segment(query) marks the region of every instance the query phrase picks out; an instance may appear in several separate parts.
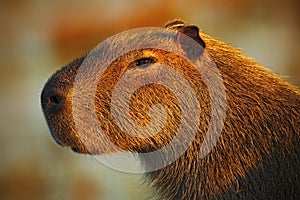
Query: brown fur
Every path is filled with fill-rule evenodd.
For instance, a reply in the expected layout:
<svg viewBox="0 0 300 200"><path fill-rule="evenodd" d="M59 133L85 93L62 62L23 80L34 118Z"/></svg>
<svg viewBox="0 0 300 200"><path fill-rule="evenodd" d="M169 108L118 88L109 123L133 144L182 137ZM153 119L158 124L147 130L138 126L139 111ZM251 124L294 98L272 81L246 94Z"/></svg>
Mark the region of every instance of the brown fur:
<svg viewBox="0 0 300 200"><path fill-rule="evenodd" d="M174 54L160 50L146 49L132 52L125 55L113 62L101 78L96 95L96 111L99 123L107 136L115 145L124 150L135 152L148 152L163 147L173 138L180 121L180 110L178 106L178 101L172 92L165 88L155 84L140 89L132 96L130 111L131 117L138 124L146 126L149 122L149 106L159 103L167 110L167 119L162 130L153 136L145 138L129 136L120 129L116 124L110 110L110 101L113 88L124 72L130 70L134 73L140 73L140 71L130 66L135 60L150 55L156 58L156 62L168 65L180 72L189 82L195 91L201 106L200 117L200 122L196 138L186 152L176 161L164 168L153 172L146 173L146 179L150 181L150 185L158 191L161 198L172 199L295 199L299 198L300 179L299 175L300 157L299 137L300 127L300 91L284 81L279 77L268 71L250 58L244 56L241 51L232 47L205 34L200 33L200 37L205 43L205 50L216 64L223 78L226 94L226 120L221 134L216 145L210 153L201 160L198 156L198 151L207 130L210 120L210 102L207 88L198 72L192 68L186 60ZM92 141L86 138L79 138L76 132L71 111L72 87L77 72L85 57L82 57L60 70L49 79L43 91L42 98L42 106L49 126L53 136L59 144L71 147L75 152L93 154L100 154L118 151L96 139ZM168 23L167 28L179 31L186 26L182 20ZM153 158L142 156L140 158L146 168L153 165ZM201 69L214 81L213 71L209 67ZM82 108L82 119L87 118L86 113L90 108ZM62 98L59 106L52 106L58 96ZM87 128L88 134L96 138L98 134ZM86 94L90 92L87 82L82 92ZM155 75L155 69L150 66L148 70ZM173 145L179 145L183 141L178 141ZM162 153L161 158L169 155ZM55 94L56 98L49 98ZM162 43L167 39L162 38ZM188 137L189 132L183 138Z"/></svg>

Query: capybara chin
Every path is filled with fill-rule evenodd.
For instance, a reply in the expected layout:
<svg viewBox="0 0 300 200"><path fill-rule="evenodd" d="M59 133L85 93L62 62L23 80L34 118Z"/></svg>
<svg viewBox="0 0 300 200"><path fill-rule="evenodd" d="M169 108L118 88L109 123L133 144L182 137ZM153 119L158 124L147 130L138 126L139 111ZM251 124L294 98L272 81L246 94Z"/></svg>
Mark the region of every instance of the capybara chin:
<svg viewBox="0 0 300 200"><path fill-rule="evenodd" d="M198 153L212 119L211 101L209 91L210 87L218 97L218 91L204 81L204 76L209 78L212 83L219 80L214 79L216 72L209 66L202 67L202 75L193 69L189 60L171 52L153 48L139 49L129 52L113 61L102 75L97 86L96 93L92 94L89 84L92 79L85 80L81 89L82 94L91 95L95 98L95 108L83 101L83 107L79 109L78 114L80 119L76 125L84 131L85 135L79 135L74 120L72 100L79 98L74 93L74 83L79 69L84 63L86 56L76 60L59 70L49 79L44 88L41 96L42 108L53 138L59 145L70 147L76 152L96 155L107 154L119 151L137 152L145 168L153 167L157 158L141 154L157 150L167 145L179 135L181 139L173 144L174 150L173 155L185 143L189 136L189 128L196 125L192 123L186 125L185 133L181 135L177 133L180 128L179 123L182 118L181 102L176 96L173 91L159 84L147 84L141 87L133 93L129 103L129 118L141 127L146 127L151 124L151 120L161 126L155 134L144 135L138 131L130 135L126 134L116 123L110 104L113 97L113 90L120 79L126 73L133 75L130 80L134 81L137 76L149 75L155 77L159 65L164 64L177 71L186 79L196 95L199 107L199 117L196 134L186 150L174 162L154 171L147 172L145 177L161 199L300 199L300 190L300 149L299 145L300 119L300 94L299 90L248 57L244 56L241 51L200 32L196 26L187 24L181 20L175 20L167 24L164 28L177 34L171 37L161 34L159 40L162 45L169 45L172 41L191 60L198 59L205 63L208 56L213 60L223 82L226 94L224 98L220 95L220 102L226 102L225 112L226 116L221 133L215 145L205 157L199 157ZM166 113L158 113L165 116L164 122L150 117L149 113L154 105L160 105ZM100 126L107 139L103 141L93 127L86 127L84 122L93 120ZM106 53L115 48L127 48L123 42L129 40L130 36L124 37L110 45ZM183 34L193 39L198 45L191 47L182 39ZM91 119L87 113L92 110L97 114L97 120ZM170 153L161 151L160 159L167 159ZM190 100L186 97L183 103L187 107L191 105ZM173 82L175 89L181 85L180 80ZM219 113L223 108L216 106L214 112ZM184 93L183 89L178 89L178 93ZM104 56L102 62L106 61Z"/></svg>

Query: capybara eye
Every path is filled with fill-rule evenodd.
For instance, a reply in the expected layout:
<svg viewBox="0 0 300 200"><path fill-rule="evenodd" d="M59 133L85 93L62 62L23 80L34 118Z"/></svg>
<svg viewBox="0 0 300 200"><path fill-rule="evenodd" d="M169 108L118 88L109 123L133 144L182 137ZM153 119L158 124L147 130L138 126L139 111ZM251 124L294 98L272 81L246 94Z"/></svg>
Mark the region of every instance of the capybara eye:
<svg viewBox="0 0 300 200"><path fill-rule="evenodd" d="M136 66L140 66L145 65L144 67L145 67L153 63L155 63L155 60L152 58L141 58L143 59L139 59L135 61L134 62L135 67Z"/></svg>

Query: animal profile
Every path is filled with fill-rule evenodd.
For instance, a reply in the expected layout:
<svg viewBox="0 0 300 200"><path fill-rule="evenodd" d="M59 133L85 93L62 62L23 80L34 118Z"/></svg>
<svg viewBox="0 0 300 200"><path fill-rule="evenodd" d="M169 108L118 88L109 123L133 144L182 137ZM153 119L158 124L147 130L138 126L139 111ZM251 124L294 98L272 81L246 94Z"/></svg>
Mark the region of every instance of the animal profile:
<svg viewBox="0 0 300 200"><path fill-rule="evenodd" d="M155 168L159 160L163 161L183 150L174 162L156 170L146 172L145 178L162 199L299 199L300 181L299 171L300 161L300 91L250 58L245 56L240 50L201 32L197 26L188 24L182 20L174 20L163 26L166 31L174 32L171 36L167 34L155 35L160 45L168 47L172 42L186 58L163 49L151 48L137 48L108 63L109 56L102 56L100 61L97 56L91 57L91 61L97 63L106 63L108 67L97 81L95 92L89 85L95 80L91 77L81 81L80 94L94 98L95 107L91 106L81 97L75 94L74 86L80 69L86 62L87 55L77 59L56 72L46 83L41 95L42 108L52 136L59 145L69 147L77 153L96 155L108 154L119 151L137 152L144 168ZM126 83L143 85L132 93L127 106L120 97L116 109L128 106L128 118L122 117L123 122L118 123L112 110L111 100L114 96L114 88L125 75L129 82L124 82L122 92L130 90ZM212 127L213 136L220 132L214 146L205 157L198 156L212 121L213 112L217 116L226 113L222 130ZM161 66L169 66L188 81L181 81L178 77L172 84L173 90L157 83L141 84L139 80L155 79L161 71ZM154 36L150 34L138 44L130 42L132 36L123 36L108 45L102 55L107 55L115 49L127 49L134 45L141 46ZM129 118L140 127L152 127L143 132L133 129L131 134L124 132L118 124L128 122ZM187 120L183 128L181 124L183 112L181 104L198 112L193 115L197 123ZM174 151L161 151L157 159L146 153L161 149L173 141L171 147ZM86 127L86 121L99 125L105 136L105 140L99 135L94 127ZM198 107L194 107L189 97L188 88L194 91ZM71 101L75 99L84 106L78 107L76 121L72 110L77 104ZM202 62L201 75L193 66L190 61ZM194 42L191 46L184 37L190 37ZM165 79L172 78L173 74L163 73ZM151 118L152 111L163 118ZM96 112L96 118L90 118L89 112ZM217 96L217 103L212 102L211 95ZM175 93L181 95L183 100L176 97ZM221 80L224 88L217 86ZM196 127L195 136L190 132ZM184 89L184 83L188 83L189 87ZM79 135L78 128L85 134ZM182 127L183 132L178 132ZM225 107L221 106L225 101Z"/></svg>

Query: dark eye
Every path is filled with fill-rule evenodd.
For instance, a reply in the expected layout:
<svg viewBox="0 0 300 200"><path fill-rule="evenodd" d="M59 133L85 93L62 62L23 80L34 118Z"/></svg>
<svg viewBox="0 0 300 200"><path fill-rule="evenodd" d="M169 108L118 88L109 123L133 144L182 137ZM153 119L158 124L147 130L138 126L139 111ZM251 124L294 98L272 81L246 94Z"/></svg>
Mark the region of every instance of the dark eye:
<svg viewBox="0 0 300 200"><path fill-rule="evenodd" d="M135 67L136 66L140 66L145 65L145 67L153 63L155 63L155 60L152 58L141 58L143 59L139 59L135 61L134 62Z"/></svg>

